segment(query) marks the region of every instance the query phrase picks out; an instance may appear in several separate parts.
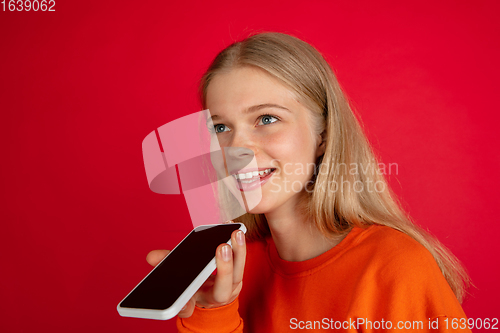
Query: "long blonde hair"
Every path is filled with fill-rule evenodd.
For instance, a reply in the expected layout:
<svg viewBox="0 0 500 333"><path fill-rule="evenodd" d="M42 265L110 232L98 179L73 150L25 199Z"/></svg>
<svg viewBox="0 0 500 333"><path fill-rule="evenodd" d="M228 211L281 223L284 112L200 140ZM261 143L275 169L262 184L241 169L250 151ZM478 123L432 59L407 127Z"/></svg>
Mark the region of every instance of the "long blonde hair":
<svg viewBox="0 0 500 333"><path fill-rule="evenodd" d="M305 209L316 225L325 235L330 237L346 233L354 226L365 227L372 224L389 226L410 236L430 251L458 300L462 302L470 282L467 273L457 258L435 238L414 224L403 210L379 169L378 161L331 68L324 58L314 47L295 37L280 33L261 33L232 44L218 54L202 78L200 85L200 97L202 105L206 109L206 95L208 86L215 75L241 66L254 66L272 75L296 93L299 98L312 112L316 132L322 135L326 145L326 151L317 162L318 167L313 177L313 185L308 189L309 197ZM269 229L264 215L247 214L238 219L246 224L249 237L260 238L269 234ZM371 182L384 190L357 191L349 185L360 184L362 189L368 189ZM349 172L348 167L355 165L361 166L363 172ZM332 183L339 187L335 190L331 190Z"/></svg>

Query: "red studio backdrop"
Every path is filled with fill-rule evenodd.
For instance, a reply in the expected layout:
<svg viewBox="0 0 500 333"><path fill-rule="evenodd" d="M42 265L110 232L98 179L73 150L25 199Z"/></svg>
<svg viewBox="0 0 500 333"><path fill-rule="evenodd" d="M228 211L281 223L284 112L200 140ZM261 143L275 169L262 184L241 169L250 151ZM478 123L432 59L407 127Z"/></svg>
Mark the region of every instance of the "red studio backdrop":
<svg viewBox="0 0 500 333"><path fill-rule="evenodd" d="M150 269L144 258L151 249L172 248L191 228L186 203L181 195L160 195L149 191L142 158L141 141L155 128L180 117L201 110L196 98L197 82L218 51L253 32L274 31L290 33L316 46L331 64L365 126L369 138L383 163L397 163L388 179L415 222L434 233L466 266L474 284L463 306L469 318L499 318L499 224L496 209L499 202L498 103L500 8L498 1L258 1L254 2L166 1L55 1L55 12L9 11L7 0L0 13L0 95L2 154L0 178L1 200L0 332L172 332L176 323L119 317L115 306Z"/></svg>

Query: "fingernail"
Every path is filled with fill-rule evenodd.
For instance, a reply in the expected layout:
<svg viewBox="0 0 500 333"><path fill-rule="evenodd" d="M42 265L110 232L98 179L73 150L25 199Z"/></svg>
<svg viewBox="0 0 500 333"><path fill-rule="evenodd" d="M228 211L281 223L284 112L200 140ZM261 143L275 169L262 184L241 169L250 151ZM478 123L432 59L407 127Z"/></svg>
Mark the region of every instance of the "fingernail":
<svg viewBox="0 0 500 333"><path fill-rule="evenodd" d="M236 235L236 238L238 245L244 245L245 241L244 234L242 231L238 231Z"/></svg>
<svg viewBox="0 0 500 333"><path fill-rule="evenodd" d="M181 311L186 309L187 307L187 303L181 310Z"/></svg>
<svg viewBox="0 0 500 333"><path fill-rule="evenodd" d="M230 261L231 257L232 251L229 245L226 245L221 248L222 259L227 262Z"/></svg>

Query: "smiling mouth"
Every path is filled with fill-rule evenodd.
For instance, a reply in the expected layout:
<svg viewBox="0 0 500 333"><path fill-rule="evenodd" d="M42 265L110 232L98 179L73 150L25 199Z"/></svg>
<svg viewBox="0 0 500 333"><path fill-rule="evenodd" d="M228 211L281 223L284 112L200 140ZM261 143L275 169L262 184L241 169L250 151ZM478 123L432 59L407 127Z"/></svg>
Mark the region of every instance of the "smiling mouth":
<svg viewBox="0 0 500 333"><path fill-rule="evenodd" d="M239 181L244 184L248 184L266 177L276 170L275 168L269 168L264 170L258 171L254 171L245 173L241 173L233 174L232 176L238 181Z"/></svg>

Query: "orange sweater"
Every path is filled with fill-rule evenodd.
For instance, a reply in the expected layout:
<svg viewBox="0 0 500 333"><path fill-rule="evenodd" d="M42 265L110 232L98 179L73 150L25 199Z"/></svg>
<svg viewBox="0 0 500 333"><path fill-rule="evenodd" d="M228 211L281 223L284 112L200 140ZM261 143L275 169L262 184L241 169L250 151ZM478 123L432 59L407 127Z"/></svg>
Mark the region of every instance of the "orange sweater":
<svg viewBox="0 0 500 333"><path fill-rule="evenodd" d="M456 318L467 318L431 254L420 244L405 234L388 227L374 225L365 229L355 228L336 246L322 255L303 262L289 262L281 259L271 238L247 244L247 257L242 290L237 300L222 307L211 309L196 308L192 316L186 319L177 319L177 326L180 332L284 332L303 330L336 330L354 332L365 332L382 331L387 329L420 332L443 332L452 331L452 323L461 324Z"/></svg>

